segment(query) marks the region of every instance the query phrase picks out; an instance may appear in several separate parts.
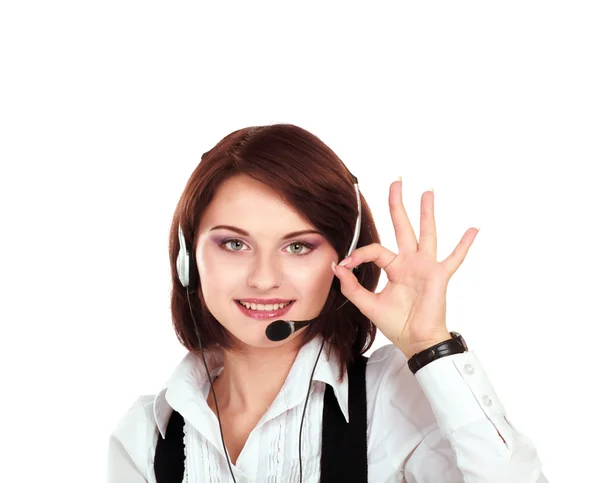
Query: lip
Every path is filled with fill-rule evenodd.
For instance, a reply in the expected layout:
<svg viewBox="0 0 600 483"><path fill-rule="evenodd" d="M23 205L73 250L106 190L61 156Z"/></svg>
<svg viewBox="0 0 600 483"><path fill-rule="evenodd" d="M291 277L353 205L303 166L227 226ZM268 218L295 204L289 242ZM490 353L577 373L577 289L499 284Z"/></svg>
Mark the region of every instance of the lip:
<svg viewBox="0 0 600 483"><path fill-rule="evenodd" d="M289 299L283 299L277 298L265 299L253 298L250 298L246 299L239 299L241 300L248 303L262 304L267 305L267 304L286 303L287 303L293 300Z"/></svg>
<svg viewBox="0 0 600 483"><path fill-rule="evenodd" d="M281 317L288 312L293 305L294 305L295 301L286 306L281 309L277 310L265 311L254 311L243 306L236 300L234 302L243 314L251 318L261 320L266 319L277 318Z"/></svg>

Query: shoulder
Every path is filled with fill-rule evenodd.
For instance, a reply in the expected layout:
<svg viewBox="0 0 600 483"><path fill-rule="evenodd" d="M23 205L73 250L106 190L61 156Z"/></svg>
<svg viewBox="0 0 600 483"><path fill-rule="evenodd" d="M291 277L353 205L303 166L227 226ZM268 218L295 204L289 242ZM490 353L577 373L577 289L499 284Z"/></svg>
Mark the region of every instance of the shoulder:
<svg viewBox="0 0 600 483"><path fill-rule="evenodd" d="M154 456L154 449L158 436L158 428L155 421L154 412L154 395L142 395L137 398L120 419L110 435L109 452L109 466L119 465L125 460L134 465L139 473L145 475L152 464Z"/></svg>
<svg viewBox="0 0 600 483"><path fill-rule="evenodd" d="M153 408L154 404L155 395L142 395L137 398L120 419L113 432L113 434L123 438L131 435L131 430L135 429L140 430L146 428L150 429L150 427L156 428Z"/></svg>

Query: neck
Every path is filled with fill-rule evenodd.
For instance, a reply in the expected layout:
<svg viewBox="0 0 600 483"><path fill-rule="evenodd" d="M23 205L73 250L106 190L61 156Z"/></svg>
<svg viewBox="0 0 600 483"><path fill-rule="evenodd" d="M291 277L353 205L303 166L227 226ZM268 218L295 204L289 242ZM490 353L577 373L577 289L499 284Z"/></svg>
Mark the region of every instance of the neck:
<svg viewBox="0 0 600 483"><path fill-rule="evenodd" d="M219 406L219 410L233 414L263 414L273 402L280 391L297 356L299 347L291 340L290 343L273 348L266 348L245 347L243 352L224 351L224 368L220 376L213 383ZM209 390L208 400L210 407L214 404L212 394Z"/></svg>

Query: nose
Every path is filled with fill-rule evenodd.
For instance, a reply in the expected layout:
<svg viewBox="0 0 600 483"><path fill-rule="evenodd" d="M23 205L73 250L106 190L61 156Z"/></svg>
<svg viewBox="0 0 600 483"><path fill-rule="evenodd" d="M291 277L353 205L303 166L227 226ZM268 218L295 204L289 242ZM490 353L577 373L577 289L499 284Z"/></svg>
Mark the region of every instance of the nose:
<svg viewBox="0 0 600 483"><path fill-rule="evenodd" d="M250 272L248 281L249 285L256 288L261 291L267 291L273 288L281 285L282 273L280 263L280 261L266 255L261 256L257 256L253 264Z"/></svg>

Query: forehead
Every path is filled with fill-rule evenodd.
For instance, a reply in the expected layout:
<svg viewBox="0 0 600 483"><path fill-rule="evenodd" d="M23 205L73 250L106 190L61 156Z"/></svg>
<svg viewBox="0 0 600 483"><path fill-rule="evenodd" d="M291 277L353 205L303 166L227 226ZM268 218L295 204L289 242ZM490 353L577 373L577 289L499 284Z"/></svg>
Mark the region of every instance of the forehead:
<svg viewBox="0 0 600 483"><path fill-rule="evenodd" d="M277 193L268 186L246 175L236 175L226 180L219 185L211 202L203 214L199 229L203 231L208 230L214 226L220 224L234 225L252 232L259 231L263 227L270 227L268 231L285 232L290 226L294 230L315 228L306 220Z"/></svg>

